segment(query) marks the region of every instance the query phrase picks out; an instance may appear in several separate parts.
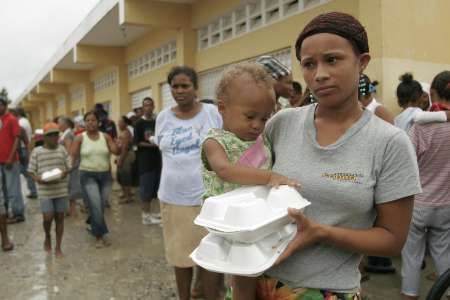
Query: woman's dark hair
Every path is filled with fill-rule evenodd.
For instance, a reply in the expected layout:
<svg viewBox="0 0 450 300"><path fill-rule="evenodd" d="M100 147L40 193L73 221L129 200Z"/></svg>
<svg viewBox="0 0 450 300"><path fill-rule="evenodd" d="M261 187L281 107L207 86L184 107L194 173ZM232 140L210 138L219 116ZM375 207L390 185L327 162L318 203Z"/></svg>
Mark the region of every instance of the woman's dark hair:
<svg viewBox="0 0 450 300"><path fill-rule="evenodd" d="M310 36L321 33L328 33L340 36L349 41L357 54L365 53L369 53L368 37L365 29L356 18L348 14L340 12L330 12L319 15L308 23L298 37L295 46L297 59L300 61L300 52L303 41Z"/></svg>
<svg viewBox="0 0 450 300"><path fill-rule="evenodd" d="M214 100L212 99L201 99L199 102L207 104L214 104L212 105L216 104Z"/></svg>
<svg viewBox="0 0 450 300"><path fill-rule="evenodd" d="M295 81L293 81L292 84L294 91L297 95L302 94L302 86L299 82Z"/></svg>
<svg viewBox="0 0 450 300"><path fill-rule="evenodd" d="M121 116L122 121L128 126L132 125L132 121L127 117L124 115L125 116Z"/></svg>
<svg viewBox="0 0 450 300"><path fill-rule="evenodd" d="M150 97L145 97L142 101L142 105L143 105L145 101L151 101L152 103L153 104L154 104L154 100Z"/></svg>
<svg viewBox="0 0 450 300"><path fill-rule="evenodd" d="M446 101L450 101L450 71L443 71L434 77L433 81L432 81L430 89L431 89L435 90L438 95L441 99L445 99Z"/></svg>
<svg viewBox="0 0 450 300"><path fill-rule="evenodd" d="M100 121L100 117L98 113L95 111L90 111L86 113L85 114L83 118L84 121L86 121L87 117L91 115L92 115L98 120L96 121Z"/></svg>
<svg viewBox="0 0 450 300"><path fill-rule="evenodd" d="M300 104L300 106L304 106L308 105L312 103L316 103L317 102L310 90L309 87L306 87L304 94L303 92L302 100Z"/></svg>
<svg viewBox="0 0 450 300"><path fill-rule="evenodd" d="M15 108L17 115L19 115L21 117L26 118L26 114L23 108L22 107L18 107L16 108Z"/></svg>
<svg viewBox="0 0 450 300"><path fill-rule="evenodd" d="M413 75L410 73L405 73L399 77L401 82L398 86L396 92L398 103L400 107L406 107L409 103L416 102L424 93L421 85L418 81L413 79Z"/></svg>
<svg viewBox="0 0 450 300"><path fill-rule="evenodd" d="M62 120L69 128L73 129L74 127L74 123L70 118L61 116L59 119L60 120Z"/></svg>
<svg viewBox="0 0 450 300"><path fill-rule="evenodd" d="M197 73L193 68L186 66L174 66L170 71L167 78L167 82L168 82L170 86L174 77L181 74L185 75L190 78L191 81L195 89L198 89L198 77Z"/></svg>

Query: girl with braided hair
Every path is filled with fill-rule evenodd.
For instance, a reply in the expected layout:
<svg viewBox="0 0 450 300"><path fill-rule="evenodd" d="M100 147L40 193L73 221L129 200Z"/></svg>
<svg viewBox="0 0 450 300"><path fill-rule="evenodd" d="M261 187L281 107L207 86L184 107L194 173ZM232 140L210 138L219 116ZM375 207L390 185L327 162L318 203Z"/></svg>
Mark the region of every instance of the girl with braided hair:
<svg viewBox="0 0 450 300"><path fill-rule="evenodd" d="M405 132L382 120L362 108L358 100L358 89L359 79L370 60L367 34L360 22L348 14L335 12L319 15L307 24L296 41L296 56L300 63L305 81L317 102L311 105L280 111L267 123L265 133L272 147L274 156L274 171L302 183L301 194L312 203L303 213L294 209L289 209L289 215L297 223L297 233L279 259L276 265L267 271L264 277L248 281L244 284L234 284L232 299L360 299L360 275L358 267L363 255L392 256L399 254L407 237L414 195L421 192L416 158L410 141Z"/></svg>
<svg viewBox="0 0 450 300"><path fill-rule="evenodd" d="M450 111L422 111L421 105L424 101L428 102L429 96L427 92L423 88L421 83L414 79L412 74L406 73L400 76L400 82L397 88L396 93L399 106L404 109L395 119L395 125L400 128L408 132L414 123L421 124L436 122L445 122L449 120L450 116Z"/></svg>

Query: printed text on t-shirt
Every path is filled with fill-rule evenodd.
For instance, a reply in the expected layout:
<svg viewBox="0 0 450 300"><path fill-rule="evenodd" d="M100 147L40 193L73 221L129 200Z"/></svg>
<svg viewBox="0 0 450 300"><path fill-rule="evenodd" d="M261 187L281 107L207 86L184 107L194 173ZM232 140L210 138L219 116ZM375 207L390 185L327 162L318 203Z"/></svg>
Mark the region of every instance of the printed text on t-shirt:
<svg viewBox="0 0 450 300"><path fill-rule="evenodd" d="M171 135L171 141L170 145L172 146L172 154L175 155L182 154L186 154L192 151L197 151L200 147L200 139L199 130L193 127L178 127L173 129Z"/></svg>

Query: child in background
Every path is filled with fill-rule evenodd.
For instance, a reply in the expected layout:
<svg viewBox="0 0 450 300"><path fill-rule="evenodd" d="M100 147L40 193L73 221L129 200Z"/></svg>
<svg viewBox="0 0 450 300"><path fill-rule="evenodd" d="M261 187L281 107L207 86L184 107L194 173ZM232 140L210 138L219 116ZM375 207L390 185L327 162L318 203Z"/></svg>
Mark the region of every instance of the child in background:
<svg viewBox="0 0 450 300"><path fill-rule="evenodd" d="M421 84L417 81L413 79L413 75L409 73L405 73L400 78L400 83L397 88L396 92L399 106L404 109L395 119L395 125L400 128L408 132L411 127L414 123L423 124L434 122L445 122L449 120L450 116L450 112L440 111L428 112L421 110L421 105L424 101L428 101L428 95L423 89Z"/></svg>
<svg viewBox="0 0 450 300"><path fill-rule="evenodd" d="M44 127L43 137L44 141L44 145L33 149L28 169L29 173L38 185L38 195L40 202L43 215L43 225L45 233L44 250L51 254L52 249L51 238L51 227L54 218L56 225L55 231L56 237L55 257L62 257L61 245L64 228L64 215L68 208L68 180L67 176L71 167L71 163L67 152L64 147L58 144L59 134L59 126L55 123L47 123ZM62 171L61 179L47 182L42 179L43 173L57 168Z"/></svg>
<svg viewBox="0 0 450 300"><path fill-rule="evenodd" d="M291 186L298 187L298 182L271 171L272 163L272 153L270 145L267 139L263 134L266 122L274 112L276 103L273 85L273 80L263 67L257 64L243 63L232 67L225 72L217 87L218 108L223 118L223 129L210 129L202 145L203 178L205 190L204 199L233 190L243 185L264 185L275 186L286 184ZM241 284L252 284L254 280L239 276L233 276L233 282Z"/></svg>

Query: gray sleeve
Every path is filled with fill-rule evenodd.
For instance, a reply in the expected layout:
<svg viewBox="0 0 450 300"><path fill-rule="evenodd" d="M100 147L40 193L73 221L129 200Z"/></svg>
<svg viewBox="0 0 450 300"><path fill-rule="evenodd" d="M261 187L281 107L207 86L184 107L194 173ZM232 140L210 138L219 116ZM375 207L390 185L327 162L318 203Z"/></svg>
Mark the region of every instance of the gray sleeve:
<svg viewBox="0 0 450 300"><path fill-rule="evenodd" d="M414 149L407 135L403 131L399 131L389 140L385 148L381 163L381 167L377 177L377 181L374 193L375 203L378 204L397 200L409 196L421 193L421 188L417 161Z"/></svg>

